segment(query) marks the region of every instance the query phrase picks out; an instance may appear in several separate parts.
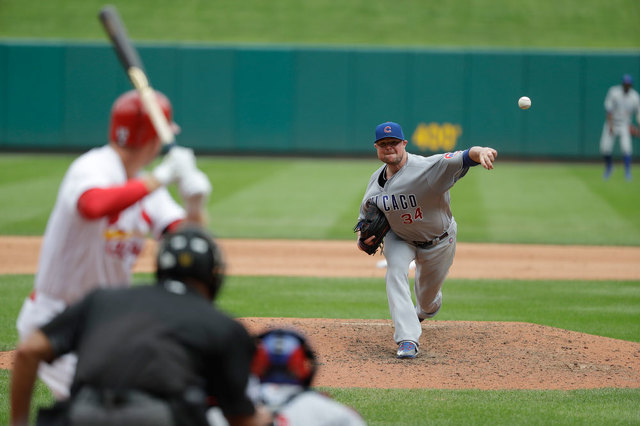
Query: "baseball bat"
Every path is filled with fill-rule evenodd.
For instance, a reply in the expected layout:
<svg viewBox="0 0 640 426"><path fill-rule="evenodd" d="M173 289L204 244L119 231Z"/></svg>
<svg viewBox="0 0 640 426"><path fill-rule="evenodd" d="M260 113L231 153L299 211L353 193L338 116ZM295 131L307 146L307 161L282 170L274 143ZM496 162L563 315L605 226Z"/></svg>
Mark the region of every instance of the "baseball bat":
<svg viewBox="0 0 640 426"><path fill-rule="evenodd" d="M103 7L100 11L99 18L110 39L118 57L128 76L133 86L139 93L143 105L149 115L156 132L164 145L171 145L175 143L175 136L158 102L154 91L149 82L148 78L137 50L130 39L115 6L108 5Z"/></svg>

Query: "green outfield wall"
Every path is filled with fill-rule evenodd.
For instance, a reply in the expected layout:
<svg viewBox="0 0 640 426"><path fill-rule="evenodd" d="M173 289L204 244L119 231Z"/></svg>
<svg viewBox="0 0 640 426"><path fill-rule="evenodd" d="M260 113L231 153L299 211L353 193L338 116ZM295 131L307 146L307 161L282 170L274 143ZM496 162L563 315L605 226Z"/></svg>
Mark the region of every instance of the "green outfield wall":
<svg viewBox="0 0 640 426"><path fill-rule="evenodd" d="M401 122L413 153L430 153L460 149L472 145L492 145L509 156L587 158L598 157L598 142L604 118L603 101L608 87L619 82L625 72L640 80L640 52L581 52L391 49L227 46L178 44L174 45L143 45L138 48L153 85L171 98L181 130L178 143L209 153L276 153L354 155L371 153L373 130L377 123L388 120ZM79 150L106 143L109 112L113 100L130 86L110 44L53 43L6 41L0 43L0 150ZM532 98L532 109L524 111L517 108L517 99L524 94Z"/></svg>

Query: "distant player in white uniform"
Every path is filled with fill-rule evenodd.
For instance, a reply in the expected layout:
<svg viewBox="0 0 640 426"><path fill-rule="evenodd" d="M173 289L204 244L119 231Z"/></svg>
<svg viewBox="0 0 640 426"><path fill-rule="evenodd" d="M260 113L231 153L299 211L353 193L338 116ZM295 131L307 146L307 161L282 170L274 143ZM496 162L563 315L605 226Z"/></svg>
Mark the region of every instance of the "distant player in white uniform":
<svg viewBox="0 0 640 426"><path fill-rule="evenodd" d="M407 144L400 125L393 122L385 122L376 127L374 144L378 157L384 164L371 175L360 209L359 220L364 219L364 204L371 198L385 214L390 224L391 229L384 239L383 252L387 262L386 285L390 313L395 327L394 340L398 345L397 358L414 358L417 354L422 330L420 322L436 315L442 304L442 286L454 259L456 244L457 225L450 208L450 188L467 173L470 167L480 164L487 170L492 169L498 152L493 148L475 146L466 150L426 157L408 153L405 148ZM414 289L416 305L412 303L408 275L409 267L413 260L416 266Z"/></svg>
<svg viewBox="0 0 640 426"><path fill-rule="evenodd" d="M612 173L613 167L613 163L612 154L615 140L619 137L620 147L623 155L625 171L625 177L629 182L631 179L631 166L632 148L631 127L633 115L635 113L637 123L640 124L640 97L637 91L632 88L633 83L633 79L631 75L625 74L620 85L615 85L609 89L605 98L604 105L606 113L606 120L604 124L600 142L600 151L603 156L605 163L604 179L608 179Z"/></svg>
<svg viewBox="0 0 640 426"><path fill-rule="evenodd" d="M273 415L272 426L327 426L331 425L350 426L362 426L366 424L358 412L324 394L313 390L311 386L316 370L316 356L304 337L296 331L283 329L273 329L258 336L257 349L252 365L252 372L260 383L252 396L256 403L265 406Z"/></svg>
<svg viewBox="0 0 640 426"><path fill-rule="evenodd" d="M119 97L114 104L111 113L110 144L91 150L77 158L68 169L60 186L56 202L48 221L42 244L33 292L25 301L17 320L20 339L24 340L38 327L44 324L71 304L79 300L92 290L101 287L121 287L130 285L133 265L143 248L146 237L150 235L158 238L167 230L175 228L183 221L205 223L204 203L211 190L209 179L197 168L192 150L180 147L173 147L158 166L150 174L141 174L142 168L147 165L159 154L162 145L136 91L130 91ZM57 399L67 399L76 364L75 355L70 354L50 365L41 363L38 375L49 387ZM187 211L171 197L165 186L177 182ZM172 109L169 101L162 93L156 93L168 121L172 123Z"/></svg>

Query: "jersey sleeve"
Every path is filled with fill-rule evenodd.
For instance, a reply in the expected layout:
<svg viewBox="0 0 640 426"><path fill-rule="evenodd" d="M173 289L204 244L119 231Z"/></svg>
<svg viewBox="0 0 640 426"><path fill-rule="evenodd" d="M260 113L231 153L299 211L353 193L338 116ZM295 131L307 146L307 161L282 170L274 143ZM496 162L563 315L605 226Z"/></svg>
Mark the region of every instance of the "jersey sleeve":
<svg viewBox="0 0 640 426"><path fill-rule="evenodd" d="M144 211L150 221L151 231L154 238L159 239L162 235L163 231L171 224L186 217L186 212L171 196L167 188L161 187L147 196L142 201Z"/></svg>
<svg viewBox="0 0 640 426"><path fill-rule="evenodd" d="M60 194L64 194L62 201L66 204L68 209L76 209L79 198L87 191L96 188L107 188L118 185L123 185L127 181L126 174L122 165L117 158L116 154L106 154L104 150L98 149L84 154L76 159L69 168L63 180L60 190Z"/></svg>
<svg viewBox="0 0 640 426"><path fill-rule="evenodd" d="M124 185L107 188L93 188L86 191L79 197L77 204L77 209L82 216L90 220L117 214L149 194L149 192L145 184L139 179L133 179L128 181Z"/></svg>
<svg viewBox="0 0 640 426"><path fill-rule="evenodd" d="M70 306L41 328L41 330L48 338L53 349L56 358L73 351L77 349L77 345L86 320L86 314L96 292L93 292L79 302Z"/></svg>
<svg viewBox="0 0 640 426"><path fill-rule="evenodd" d="M479 164L469 159L473 164L465 162L464 158L466 151L454 151L456 152L441 154L437 154L435 164L428 172L434 175L429 179L432 187L442 192L444 192L451 188L458 180L465 176L468 171L470 166Z"/></svg>

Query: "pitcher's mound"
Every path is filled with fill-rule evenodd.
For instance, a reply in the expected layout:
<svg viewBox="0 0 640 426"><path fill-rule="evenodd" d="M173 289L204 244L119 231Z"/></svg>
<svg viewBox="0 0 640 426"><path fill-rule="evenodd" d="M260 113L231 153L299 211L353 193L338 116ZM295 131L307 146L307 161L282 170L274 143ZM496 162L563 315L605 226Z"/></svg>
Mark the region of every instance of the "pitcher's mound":
<svg viewBox="0 0 640 426"><path fill-rule="evenodd" d="M640 387L640 343L608 338L527 323L501 322L429 321L422 324L423 332L420 342L420 351L417 358L400 360L395 357L397 346L393 341L392 321L383 320L269 318L242 318L242 322L253 334L275 327L284 327L298 330L304 334L317 353L319 365L314 385L331 387L468 389L539 389L636 388Z"/></svg>

